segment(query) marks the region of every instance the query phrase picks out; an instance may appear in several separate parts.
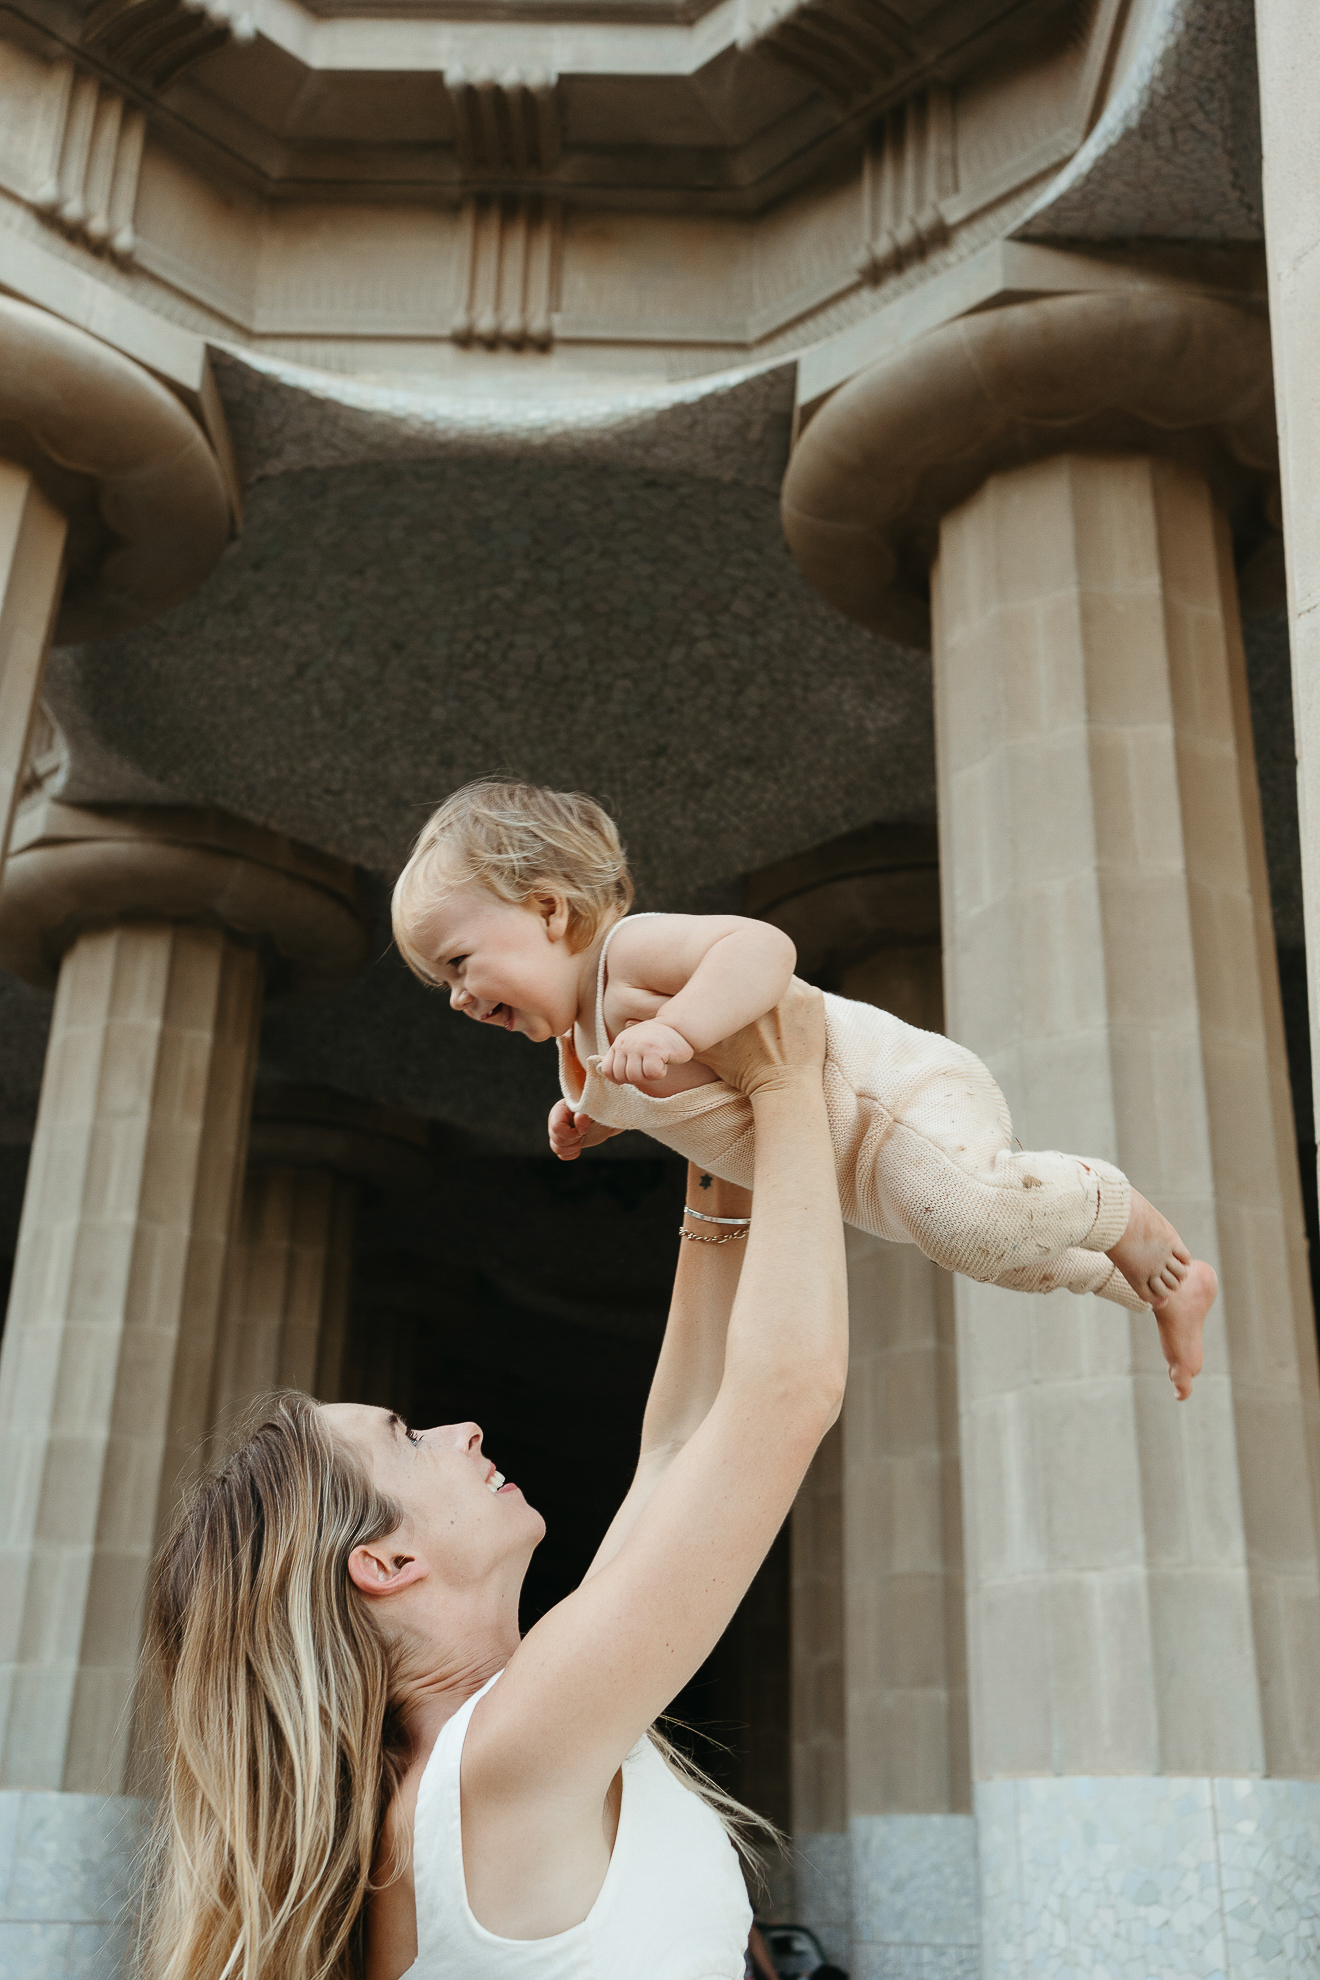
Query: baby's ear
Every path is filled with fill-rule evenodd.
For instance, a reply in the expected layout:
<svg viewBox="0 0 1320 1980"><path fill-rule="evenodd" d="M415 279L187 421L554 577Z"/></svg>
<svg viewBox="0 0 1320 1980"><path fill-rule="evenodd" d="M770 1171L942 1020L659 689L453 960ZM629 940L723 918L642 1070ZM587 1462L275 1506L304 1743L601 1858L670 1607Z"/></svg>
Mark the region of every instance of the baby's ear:
<svg viewBox="0 0 1320 1980"><path fill-rule="evenodd" d="M532 896L529 905L540 917L549 941L556 942L567 939L572 925L571 909L564 895L556 891L546 890L538 892Z"/></svg>

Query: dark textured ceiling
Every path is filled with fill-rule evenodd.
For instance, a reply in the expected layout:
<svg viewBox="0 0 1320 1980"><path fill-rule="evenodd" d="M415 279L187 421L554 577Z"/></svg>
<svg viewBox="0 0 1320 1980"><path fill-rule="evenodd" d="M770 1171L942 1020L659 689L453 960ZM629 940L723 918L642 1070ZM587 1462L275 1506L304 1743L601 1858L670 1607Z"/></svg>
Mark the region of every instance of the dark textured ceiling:
<svg viewBox="0 0 1320 1980"><path fill-rule="evenodd" d="M48 698L72 750L67 795L77 800L212 803L362 864L380 911L371 966L332 1000L267 1020L264 1070L394 1103L528 1152L544 1150L544 1117L554 1090L554 1055L456 1019L388 954L387 887L428 809L462 781L495 767L598 793L619 816L646 906L736 901L743 874L874 820L932 816L933 764L928 662L841 621L801 580L782 543L775 495L787 449L788 392L782 371L618 403L613 412L556 407L426 420L383 395L376 409L345 408L233 365L225 372L234 428L249 479L245 530L205 587L179 609L128 638L54 656ZM23 992L6 999L3 1086L10 1138L22 1136L35 1101L45 1004Z"/></svg>

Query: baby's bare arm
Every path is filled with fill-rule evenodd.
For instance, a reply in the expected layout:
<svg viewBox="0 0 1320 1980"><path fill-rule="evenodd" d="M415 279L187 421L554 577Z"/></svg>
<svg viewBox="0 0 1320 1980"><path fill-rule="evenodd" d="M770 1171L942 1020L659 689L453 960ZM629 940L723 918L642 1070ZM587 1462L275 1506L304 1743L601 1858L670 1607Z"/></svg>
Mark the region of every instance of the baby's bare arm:
<svg viewBox="0 0 1320 1980"><path fill-rule="evenodd" d="M631 919L623 925L610 947L609 968L612 981L666 998L651 1021L671 1027L698 1056L775 1007L789 986L797 955L791 939L770 924L735 916L656 915Z"/></svg>

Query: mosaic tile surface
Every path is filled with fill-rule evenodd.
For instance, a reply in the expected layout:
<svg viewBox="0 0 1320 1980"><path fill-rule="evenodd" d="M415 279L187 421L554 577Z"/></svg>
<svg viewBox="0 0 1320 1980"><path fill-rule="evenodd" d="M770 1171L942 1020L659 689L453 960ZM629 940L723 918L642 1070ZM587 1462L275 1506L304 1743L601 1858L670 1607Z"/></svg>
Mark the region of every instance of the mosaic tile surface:
<svg viewBox="0 0 1320 1980"><path fill-rule="evenodd" d="M1252 0L1157 0L1137 54L1088 139L1015 230L1021 237L1043 239L1262 240L1259 99Z"/></svg>
<svg viewBox="0 0 1320 1980"><path fill-rule="evenodd" d="M119 1980L126 1969L131 1933L127 1914L145 1831L146 1802L131 1798L28 1791L0 1791L0 1980Z"/></svg>
<svg viewBox="0 0 1320 1980"><path fill-rule="evenodd" d="M985 1980L1208 1980L1297 1980L1320 1973L1320 1783L1169 1778L1093 1778L1005 1781L978 1785L976 1797L980 1849Z"/></svg>

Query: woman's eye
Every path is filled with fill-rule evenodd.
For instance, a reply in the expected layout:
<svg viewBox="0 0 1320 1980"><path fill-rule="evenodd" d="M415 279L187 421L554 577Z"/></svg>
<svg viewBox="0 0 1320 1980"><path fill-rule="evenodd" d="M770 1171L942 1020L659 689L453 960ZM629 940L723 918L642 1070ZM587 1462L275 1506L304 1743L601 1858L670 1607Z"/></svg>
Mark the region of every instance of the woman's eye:
<svg viewBox="0 0 1320 1980"><path fill-rule="evenodd" d="M421 1433L408 1427L405 1432L409 1442L415 1446L420 1444L422 1440Z"/></svg>

